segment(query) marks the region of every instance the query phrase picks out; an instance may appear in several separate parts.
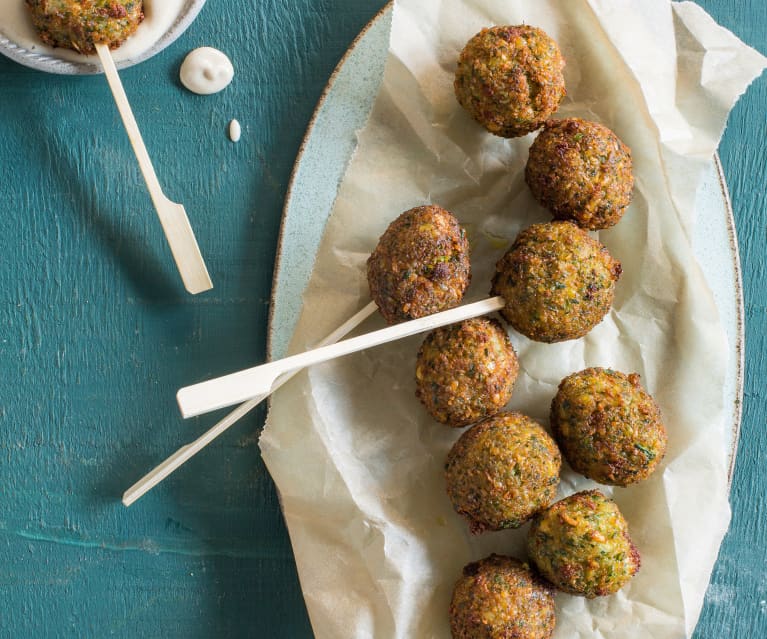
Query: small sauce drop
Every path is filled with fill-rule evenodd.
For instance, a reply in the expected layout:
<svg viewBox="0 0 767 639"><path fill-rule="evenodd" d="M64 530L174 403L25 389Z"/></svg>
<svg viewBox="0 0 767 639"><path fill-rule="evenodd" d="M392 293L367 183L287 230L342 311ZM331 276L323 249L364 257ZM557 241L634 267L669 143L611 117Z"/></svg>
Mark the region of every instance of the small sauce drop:
<svg viewBox="0 0 767 639"><path fill-rule="evenodd" d="M239 141L241 137L241 126L237 119L232 119L229 124L229 137L231 141L235 143Z"/></svg>
<svg viewBox="0 0 767 639"><path fill-rule="evenodd" d="M201 47L190 52L186 57L180 68L180 79L182 83L188 90L201 95L207 95L219 92L231 83L234 75L234 68L228 57L222 52L211 47Z"/></svg>

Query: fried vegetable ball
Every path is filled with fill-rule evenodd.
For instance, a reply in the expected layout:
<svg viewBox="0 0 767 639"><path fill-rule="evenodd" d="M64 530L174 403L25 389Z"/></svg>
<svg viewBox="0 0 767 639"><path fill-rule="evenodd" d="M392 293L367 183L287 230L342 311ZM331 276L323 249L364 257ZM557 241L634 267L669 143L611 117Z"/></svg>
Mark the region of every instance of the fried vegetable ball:
<svg viewBox="0 0 767 639"><path fill-rule="evenodd" d="M543 576L562 591L591 598L613 594L623 587L640 568L640 556L628 533L628 525L614 502L595 489L577 493L559 501L535 517L528 534L527 544L529 557Z"/></svg>
<svg viewBox="0 0 767 639"><path fill-rule="evenodd" d="M556 622L553 589L530 571L526 565L511 557L493 554L485 559L465 565L462 576L455 585L450 608L450 624L453 639L549 639L553 634Z"/></svg>
<svg viewBox="0 0 767 639"><path fill-rule="evenodd" d="M554 441L540 425L525 415L513 412L503 412L473 426L458 439L449 453L446 464L447 493L455 510L466 518L473 533L519 527L537 512L550 504L555 499L561 465L561 455Z"/></svg>
<svg viewBox="0 0 767 639"><path fill-rule="evenodd" d="M416 395L434 418L441 423L454 427L462 427L498 413L511 398L519 367L516 354L505 330L497 320L486 318L477 318L434 330L426 338L419 350L416 367Z"/></svg>
<svg viewBox="0 0 767 639"><path fill-rule="evenodd" d="M470 39L460 54L454 82L454 89L458 101L473 118L493 134L507 138L522 136L540 127L556 110L566 91L562 72L565 62L555 41L539 28L525 25L513 26L498 26L484 29Z"/></svg>
<svg viewBox="0 0 767 639"><path fill-rule="evenodd" d="M534 197L558 219L572 220L583 228L592 230L609 228L620 220L631 200L634 181L630 149L608 128L600 124L576 118L549 120L530 148L524 176Z"/></svg>
<svg viewBox="0 0 767 639"><path fill-rule="evenodd" d="M451 213L436 205L416 207L405 212L390 224L367 261L367 275L371 295L383 316L389 324L421 317L456 306L461 300L470 280L469 244L465 232Z"/></svg>
<svg viewBox="0 0 767 639"><path fill-rule="evenodd" d="M42 41L51 46L71 49L83 54L95 54L95 44L106 44L111 49L115 49L134 33L144 17L142 0L25 0L31 13L32 21Z"/></svg>
<svg viewBox="0 0 767 639"><path fill-rule="evenodd" d="M627 375L610 369L590 368L569 376L562 381L551 407L551 428L563 454L574 470L600 483L625 486L644 480L655 470L665 454L667 438L659 409L653 398L641 387L638 374Z"/></svg>
<svg viewBox="0 0 767 639"><path fill-rule="evenodd" d="M612 258L605 247L571 222L553 222L533 225L520 233L509 250L498 262L492 284L492 294L503 296L507 303L500 313L515 329L532 340L551 343L582 337L601 321L612 305L614 294L614 285L621 273L620 261Z"/></svg>

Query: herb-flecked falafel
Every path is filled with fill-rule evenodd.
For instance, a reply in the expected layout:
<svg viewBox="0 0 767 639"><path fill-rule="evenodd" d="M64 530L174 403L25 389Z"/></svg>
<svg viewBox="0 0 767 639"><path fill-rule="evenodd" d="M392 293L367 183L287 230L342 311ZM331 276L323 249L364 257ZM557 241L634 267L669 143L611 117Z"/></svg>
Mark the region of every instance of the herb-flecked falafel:
<svg viewBox="0 0 767 639"><path fill-rule="evenodd" d="M388 226L367 261L367 276L371 295L388 324L421 317L459 305L470 279L469 244L464 230L452 214L437 205L415 207L404 212Z"/></svg>
<svg viewBox="0 0 767 639"><path fill-rule="evenodd" d="M593 230L608 228L619 221L630 203L634 183L630 150L611 130L600 124L576 118L549 120L530 148L525 171L525 179L534 197L558 219L572 220L583 228Z"/></svg>
<svg viewBox="0 0 767 639"><path fill-rule="evenodd" d="M525 25L512 26L498 26L484 29L470 39L460 54L454 82L454 89L458 101L473 118L493 134L504 137L516 137L524 135L540 127L556 110L566 91L562 72L565 62L555 41L539 28Z"/></svg>
<svg viewBox="0 0 767 639"><path fill-rule="evenodd" d="M638 374L627 375L610 369L590 368L567 376L561 383L551 406L551 428L563 454L574 470L600 483L625 486L644 480L655 470L665 454L667 437L658 406L650 395L641 387Z"/></svg>
<svg viewBox="0 0 767 639"><path fill-rule="evenodd" d="M532 225L519 234L509 250L498 262L492 284L492 294L505 297L506 305L501 311L502 316L518 331L532 340L550 343L579 338L586 334L603 319L613 302L615 284L621 273L621 264L612 257L604 246L572 222L551 222Z"/></svg>
<svg viewBox="0 0 767 639"><path fill-rule="evenodd" d="M576 493L559 501L535 516L528 533L527 543L529 556L541 575L562 591L591 598L613 594L623 587L640 568L640 556L629 535L627 523L614 502L595 489Z"/></svg>
<svg viewBox="0 0 767 639"><path fill-rule="evenodd" d="M465 565L462 576L455 585L450 606L450 625L453 639L549 639L553 634L556 622L553 589L536 575L523 563L511 557L493 554L484 559Z"/></svg>
<svg viewBox="0 0 767 639"><path fill-rule="evenodd" d="M554 500L559 482L561 455L554 441L539 424L523 414L512 412L502 412L469 428L455 443L449 453L446 464L447 492L455 510L466 518L473 533L519 527L537 512L546 507Z"/></svg>
<svg viewBox="0 0 767 639"><path fill-rule="evenodd" d="M142 0L26 0L35 27L42 41L49 46L67 48L87 55L95 53L95 44L107 44L111 50L117 48L130 36L134 33L144 17Z"/></svg>
<svg viewBox="0 0 767 639"><path fill-rule="evenodd" d="M465 426L497 413L504 407L511 397L519 367L515 351L505 330L497 320L488 318L474 318L452 325L436 329L427 335L419 350L416 366L416 395L436 420L453 427Z"/></svg>

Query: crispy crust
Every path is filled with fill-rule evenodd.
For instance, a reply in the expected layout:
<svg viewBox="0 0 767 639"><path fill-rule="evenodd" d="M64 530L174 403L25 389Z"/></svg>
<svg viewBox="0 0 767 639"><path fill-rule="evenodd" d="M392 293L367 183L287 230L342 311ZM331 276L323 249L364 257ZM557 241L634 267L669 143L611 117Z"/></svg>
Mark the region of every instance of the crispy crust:
<svg viewBox="0 0 767 639"><path fill-rule="evenodd" d="M86 55L95 54L95 44L107 44L110 49L116 49L135 31L144 18L142 0L25 0L30 11L33 23L42 41L49 46L67 48Z"/></svg>
<svg viewBox="0 0 767 639"><path fill-rule="evenodd" d="M643 480L653 473L665 455L667 436L659 408L653 399L641 386L637 374L626 375L609 369L589 368L569 376L562 381L551 406L551 423L552 431L564 455L575 471L603 484L626 486Z"/></svg>
<svg viewBox="0 0 767 639"><path fill-rule="evenodd" d="M541 575L562 591L591 598L613 594L625 585L639 569L641 564L640 556L629 535L627 524L615 503L596 490L575 493L536 515L529 530L527 543L529 556Z"/></svg>
<svg viewBox="0 0 767 639"><path fill-rule="evenodd" d="M521 413L502 412L471 427L457 440L448 455L446 466L447 492L455 510L466 518L473 533L519 527L537 512L549 505L555 499L561 465L561 455L554 441L538 423Z"/></svg>
<svg viewBox="0 0 767 639"><path fill-rule="evenodd" d="M583 228L594 230L608 228L619 221L630 203L634 182L630 149L608 128L600 124L576 118L548 121L530 148L524 177L535 198L558 219L571 220Z"/></svg>
<svg viewBox="0 0 767 639"><path fill-rule="evenodd" d="M501 314L515 329L532 340L551 343L582 337L601 321L612 305L614 294L614 286L621 273L620 263L612 257L604 246L571 222L553 222L533 225L519 234L510 249L498 262L492 284L492 294L502 296L508 301Z"/></svg>
<svg viewBox="0 0 767 639"><path fill-rule="evenodd" d="M566 91L562 71L565 63L557 44L541 29L525 25L513 26L500 26L484 29L469 40L459 57L454 83L454 89L458 101L474 119L492 133L504 137L519 137L539 128L556 110Z"/></svg>
<svg viewBox="0 0 767 639"><path fill-rule="evenodd" d="M517 357L507 333L496 319L476 318L433 331L427 336L419 350L416 367L416 395L436 420L452 427L463 427L498 413L510 399L519 368Z"/></svg>
<svg viewBox="0 0 767 639"><path fill-rule="evenodd" d="M556 622L553 588L535 575L524 563L510 557L493 554L483 559L465 566L461 577L455 585L450 606L450 624L453 639L549 639L553 634Z"/></svg>
<svg viewBox="0 0 767 639"><path fill-rule="evenodd" d="M470 281L469 245L465 233L453 215L439 206L432 205L413 208L403 213L389 225L367 262L367 273L370 292L381 313L389 324L424 316L453 307L459 304Z"/></svg>

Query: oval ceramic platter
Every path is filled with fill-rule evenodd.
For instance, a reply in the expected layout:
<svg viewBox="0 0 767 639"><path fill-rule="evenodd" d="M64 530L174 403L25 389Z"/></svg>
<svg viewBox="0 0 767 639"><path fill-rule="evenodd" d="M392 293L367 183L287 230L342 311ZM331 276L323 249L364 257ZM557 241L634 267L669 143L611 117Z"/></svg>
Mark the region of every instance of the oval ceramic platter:
<svg viewBox="0 0 767 639"><path fill-rule="evenodd" d="M316 109L296 161L284 208L273 287L268 350L270 359L285 356L301 309L303 292L308 282L314 262L305 257L316 254L326 222L332 210L337 191L356 143L355 132L363 127L374 102L383 74L393 9L389 3L364 29L336 68ZM730 480L734 465L740 426L743 385L744 323L740 265L734 221L726 184L718 157L713 157L698 188L696 232L693 240L694 250L715 299L729 341L729 359L724 392L725 402L731 409Z"/></svg>
<svg viewBox="0 0 767 639"><path fill-rule="evenodd" d="M18 3L7 0L0 0L0 53L23 65L45 72L68 75L85 75L102 73L101 66L95 56L84 56L68 50L49 47L41 43L33 47L23 43L34 40L34 31L30 21L25 25L26 7L22 7L24 0L18 0ZM179 11L168 15L168 5L163 5L169 0L145 0L146 19L139 29L152 28L158 30L151 39L153 43L146 48L131 50L126 42L123 55L118 48L114 55L117 69L130 67L151 58L174 42L191 24L200 12L206 0L187 0L179 3ZM153 15L153 3L163 8Z"/></svg>

